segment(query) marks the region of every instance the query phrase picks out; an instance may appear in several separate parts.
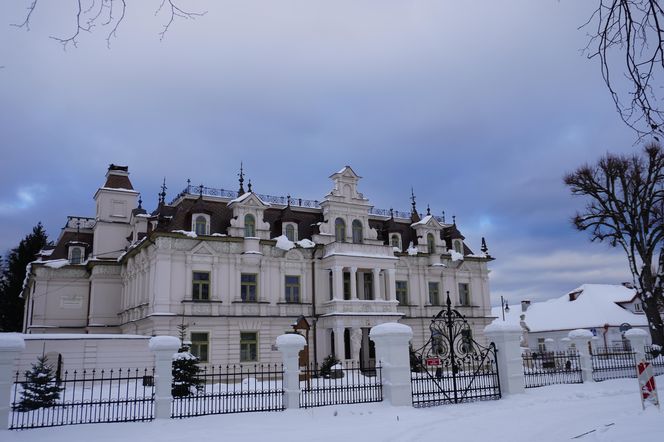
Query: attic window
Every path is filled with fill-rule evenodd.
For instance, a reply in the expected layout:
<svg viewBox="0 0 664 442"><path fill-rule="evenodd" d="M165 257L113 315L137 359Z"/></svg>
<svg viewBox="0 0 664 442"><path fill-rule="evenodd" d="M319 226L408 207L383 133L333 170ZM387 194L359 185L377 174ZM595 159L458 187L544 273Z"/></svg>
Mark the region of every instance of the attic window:
<svg viewBox="0 0 664 442"><path fill-rule="evenodd" d="M353 243L362 243L363 241L363 229L362 222L357 219L353 221L352 226L352 235Z"/></svg>
<svg viewBox="0 0 664 442"><path fill-rule="evenodd" d="M70 247L69 250L69 260L71 264L81 264L84 255L84 251L82 247Z"/></svg>
<svg viewBox="0 0 664 442"><path fill-rule="evenodd" d="M345 238L346 234L345 229L345 223L343 219L341 218L336 218L335 223L335 240L338 242L345 242Z"/></svg>
<svg viewBox="0 0 664 442"><path fill-rule="evenodd" d="M401 239L399 234L395 233L394 233L390 235L390 243L393 248L398 248L400 251L401 249Z"/></svg>
<svg viewBox="0 0 664 442"><path fill-rule="evenodd" d="M431 254L435 253L435 241L434 236L432 233L428 233L427 236L427 242L428 252Z"/></svg>
<svg viewBox="0 0 664 442"><path fill-rule="evenodd" d="M289 240L293 242L298 240L297 236L297 232L296 225L293 223L284 223L283 225L283 229L282 234L286 236Z"/></svg>
<svg viewBox="0 0 664 442"><path fill-rule="evenodd" d="M245 232L244 236L247 237L255 237L255 227L256 225L254 216L250 214L246 214L244 220L244 228Z"/></svg>
<svg viewBox="0 0 664 442"><path fill-rule="evenodd" d="M194 214L192 217L193 223L192 230L198 235L209 235L209 216L202 214Z"/></svg>
<svg viewBox="0 0 664 442"><path fill-rule="evenodd" d="M459 240L454 240L453 243L453 247L455 251L456 252L462 254L463 252L462 242Z"/></svg>

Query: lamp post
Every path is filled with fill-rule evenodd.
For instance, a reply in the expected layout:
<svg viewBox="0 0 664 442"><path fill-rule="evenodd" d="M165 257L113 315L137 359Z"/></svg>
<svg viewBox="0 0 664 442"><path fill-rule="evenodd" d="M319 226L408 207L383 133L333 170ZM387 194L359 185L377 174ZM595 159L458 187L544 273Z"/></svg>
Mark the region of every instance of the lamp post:
<svg viewBox="0 0 664 442"><path fill-rule="evenodd" d="M503 298L502 294L501 296L501 308L503 323L505 320L505 313L509 313L509 306L507 300Z"/></svg>

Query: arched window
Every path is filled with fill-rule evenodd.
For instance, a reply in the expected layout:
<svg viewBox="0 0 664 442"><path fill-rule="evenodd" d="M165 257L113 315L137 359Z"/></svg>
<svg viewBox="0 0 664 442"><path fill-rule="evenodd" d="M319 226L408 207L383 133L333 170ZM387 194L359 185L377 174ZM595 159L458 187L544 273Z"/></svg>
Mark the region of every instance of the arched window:
<svg viewBox="0 0 664 442"><path fill-rule="evenodd" d="M337 242L345 242L346 233L345 228L345 223L343 219L338 217L335 221L335 238Z"/></svg>
<svg viewBox="0 0 664 442"><path fill-rule="evenodd" d="M395 234L392 234L391 237L391 245L392 247L401 249L401 247L399 235Z"/></svg>
<svg viewBox="0 0 664 442"><path fill-rule="evenodd" d="M199 215L195 218L195 222L194 229L196 234L199 235L206 235L207 233L207 220L203 215Z"/></svg>
<svg viewBox="0 0 664 442"><path fill-rule="evenodd" d="M82 260L82 255L81 248L77 247L73 247L71 251L71 255L70 262L72 264L80 264Z"/></svg>
<svg viewBox="0 0 664 442"><path fill-rule="evenodd" d="M454 243L454 250L458 253L463 253L462 246L462 242L458 240L455 240Z"/></svg>
<svg viewBox="0 0 664 442"><path fill-rule="evenodd" d="M284 231L285 235L290 241L294 241L296 240L295 235L295 229L293 225L288 223L285 227Z"/></svg>
<svg viewBox="0 0 664 442"><path fill-rule="evenodd" d="M255 219L253 215L249 214L246 214L244 220L244 226L245 232L244 236L247 237L255 237Z"/></svg>
<svg viewBox="0 0 664 442"><path fill-rule="evenodd" d="M352 233L353 243L362 243L363 241L363 229L361 221L357 220L353 220L352 227Z"/></svg>
<svg viewBox="0 0 664 442"><path fill-rule="evenodd" d="M434 236L432 233L428 233L427 236L427 242L428 252L431 253L435 253L435 241Z"/></svg>

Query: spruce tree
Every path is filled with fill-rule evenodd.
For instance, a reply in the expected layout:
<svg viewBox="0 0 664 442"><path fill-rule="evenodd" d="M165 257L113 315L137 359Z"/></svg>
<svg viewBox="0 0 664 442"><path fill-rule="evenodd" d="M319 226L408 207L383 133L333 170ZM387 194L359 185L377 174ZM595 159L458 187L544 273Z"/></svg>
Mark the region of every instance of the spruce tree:
<svg viewBox="0 0 664 442"><path fill-rule="evenodd" d="M47 235L40 221L33 229L19 244L16 248L12 249L6 259L2 264L2 276L0 276L0 331L7 332L14 331L21 332L23 325L23 313L24 299L20 297L25 279L27 265L34 260L37 254L47 243Z"/></svg>
<svg viewBox="0 0 664 442"><path fill-rule="evenodd" d="M32 364L32 369L25 372L25 381L21 383L22 388L20 401L16 407L17 411L27 411L45 407L52 407L60 397L60 392L64 389L58 385L53 369L46 363L46 357L42 355L38 359L36 364Z"/></svg>
<svg viewBox="0 0 664 442"><path fill-rule="evenodd" d="M177 353L173 355L172 374L173 378L172 393L172 397L182 397L187 396L203 388L202 381L198 376L201 370L198 364L198 358L189 352L189 346L186 340L186 333L188 326L183 323L178 326L178 331L181 342L181 345Z"/></svg>

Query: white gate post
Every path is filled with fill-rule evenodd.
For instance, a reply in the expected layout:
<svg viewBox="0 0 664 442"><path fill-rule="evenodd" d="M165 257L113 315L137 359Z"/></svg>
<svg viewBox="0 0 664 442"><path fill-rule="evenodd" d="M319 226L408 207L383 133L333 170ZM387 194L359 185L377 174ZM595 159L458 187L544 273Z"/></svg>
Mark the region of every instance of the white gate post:
<svg viewBox="0 0 664 442"><path fill-rule="evenodd" d="M632 329L626 331L625 336L629 341L632 349L635 353L636 364L643 360L645 361L645 348L647 340L648 334L647 332L641 329L632 328Z"/></svg>
<svg viewBox="0 0 664 442"><path fill-rule="evenodd" d="M580 366L582 374L582 378L583 382L594 382L592 374L592 361L589 349L589 344L594 336L589 330L583 329L576 329L569 332L568 336L574 344L579 354Z"/></svg>
<svg viewBox="0 0 664 442"><path fill-rule="evenodd" d="M155 377L154 375L155 389L154 410L155 419L168 419L171 417L172 395L172 370L173 356L177 351L181 344L178 338L170 336L155 336L150 339L149 344L149 349L155 354Z"/></svg>
<svg viewBox="0 0 664 442"><path fill-rule="evenodd" d="M496 345L496 362L500 381L501 395L525 393L525 384L523 362L520 343L522 334L522 329L519 325L497 322L485 326L484 333L488 340Z"/></svg>
<svg viewBox="0 0 664 442"><path fill-rule="evenodd" d="M299 408L300 383L299 378L299 354L304 348L306 344L305 338L299 334L291 333L281 335L277 337L276 341L277 349L281 352L284 372L283 377L283 404L286 409L292 408L295 409Z"/></svg>
<svg viewBox="0 0 664 442"><path fill-rule="evenodd" d="M0 334L0 430L7 430L9 427L9 418L11 399L11 393L14 380L13 375L15 361L25 347L24 339L19 334Z"/></svg>
<svg viewBox="0 0 664 442"><path fill-rule="evenodd" d="M384 398L394 406L412 406L409 342L412 337L412 328L404 324L394 323L385 323L373 327L370 331L370 339L375 342L376 358L382 364L382 379Z"/></svg>

